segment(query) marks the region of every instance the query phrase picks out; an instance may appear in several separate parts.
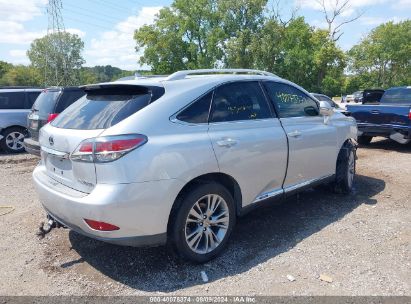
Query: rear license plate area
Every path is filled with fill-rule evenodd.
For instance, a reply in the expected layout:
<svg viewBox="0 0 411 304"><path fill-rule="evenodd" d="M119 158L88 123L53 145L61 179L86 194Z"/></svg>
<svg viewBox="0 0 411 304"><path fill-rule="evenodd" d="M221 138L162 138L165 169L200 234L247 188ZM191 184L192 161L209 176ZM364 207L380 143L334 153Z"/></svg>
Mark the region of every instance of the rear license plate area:
<svg viewBox="0 0 411 304"><path fill-rule="evenodd" d="M48 154L47 158L46 159L46 165L48 172L49 172L56 176L63 178L69 178L71 174L72 170L72 165L70 160L65 158L59 157L54 155Z"/></svg>

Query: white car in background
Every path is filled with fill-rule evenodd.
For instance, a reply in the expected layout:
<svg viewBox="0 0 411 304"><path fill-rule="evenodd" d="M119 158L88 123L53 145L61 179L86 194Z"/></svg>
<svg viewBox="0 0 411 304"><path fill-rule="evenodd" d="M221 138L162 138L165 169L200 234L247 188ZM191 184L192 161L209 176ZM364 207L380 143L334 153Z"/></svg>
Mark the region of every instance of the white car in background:
<svg viewBox="0 0 411 304"><path fill-rule="evenodd" d="M346 103L354 102L354 98L355 98L353 94L348 94L350 95L346 95L345 100Z"/></svg>

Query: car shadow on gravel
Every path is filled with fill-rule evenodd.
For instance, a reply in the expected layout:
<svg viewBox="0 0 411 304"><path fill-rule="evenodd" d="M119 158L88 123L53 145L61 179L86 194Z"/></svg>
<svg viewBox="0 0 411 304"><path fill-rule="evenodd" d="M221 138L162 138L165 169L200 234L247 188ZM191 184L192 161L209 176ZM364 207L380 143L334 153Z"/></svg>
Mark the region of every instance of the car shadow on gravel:
<svg viewBox="0 0 411 304"><path fill-rule="evenodd" d="M85 262L110 278L137 290L156 292L170 292L189 287L202 284L200 272L206 270L209 280L213 281L245 272L270 259L293 248L301 241L340 219L362 204L377 204L373 197L385 189L385 182L379 179L358 175L355 192L347 196L337 195L327 190L308 190L288 199L280 205L259 208L239 219L227 249L221 256L203 265L198 265L181 261L168 255L164 247L150 248L136 248L116 246L87 238L71 231L69 237L73 249L82 257L78 260L72 261L60 266L65 268L69 268L77 263Z"/></svg>
<svg viewBox="0 0 411 304"><path fill-rule="evenodd" d="M367 145L361 145L360 148L362 149L373 150L377 149L390 151L394 151L396 152L410 154L411 152L411 142L407 144L401 144L389 139L382 138L381 140L379 137L376 141L375 138L372 142Z"/></svg>

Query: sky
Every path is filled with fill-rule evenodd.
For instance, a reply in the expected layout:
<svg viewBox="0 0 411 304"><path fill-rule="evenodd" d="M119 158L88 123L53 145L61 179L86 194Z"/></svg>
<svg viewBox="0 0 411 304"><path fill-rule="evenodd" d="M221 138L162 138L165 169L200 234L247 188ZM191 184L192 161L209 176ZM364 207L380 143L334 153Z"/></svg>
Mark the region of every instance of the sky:
<svg viewBox="0 0 411 304"><path fill-rule="evenodd" d="M129 70L135 70L141 68L138 62L139 55L135 51L134 30L145 24L149 24L153 22L158 11L163 7L171 4L172 0L62 0L63 8L62 13L65 29L80 36L85 44L83 56L86 61L86 66L105 65L110 65ZM33 40L42 37L47 33L48 21L46 10L48 0L0 0L0 60L10 62L14 64L29 64L26 52ZM344 14L343 18L351 18L361 11L362 15L358 20L343 27L343 34L338 43L343 50L348 50L373 28L380 24L391 20L397 22L411 18L411 0L351 0L351 6ZM294 7L298 7L298 15L304 16L306 21L314 27L324 28L326 24L316 0L283 0L281 5L282 15L287 16Z"/></svg>

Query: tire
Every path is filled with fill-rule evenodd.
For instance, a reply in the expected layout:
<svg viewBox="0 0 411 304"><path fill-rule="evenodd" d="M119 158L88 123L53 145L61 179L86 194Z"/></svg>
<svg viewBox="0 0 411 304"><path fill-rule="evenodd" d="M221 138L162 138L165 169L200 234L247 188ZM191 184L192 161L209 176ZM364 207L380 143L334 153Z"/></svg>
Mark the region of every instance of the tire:
<svg viewBox="0 0 411 304"><path fill-rule="evenodd" d="M198 263L204 263L214 258L222 252L226 246L236 221L235 205L233 197L225 187L217 183L206 183L204 184L199 184L188 191L181 199L177 209L172 214L173 221L170 228L171 246L176 254L186 260ZM210 210L215 210L208 218L204 219L202 215L206 214L208 205ZM211 200L207 200L210 196Z"/></svg>
<svg viewBox="0 0 411 304"><path fill-rule="evenodd" d="M343 146L340 151L337 160L336 172L335 183L334 189L336 193L344 194L348 194L352 191L355 178L356 162L356 148L351 142L347 141Z"/></svg>
<svg viewBox="0 0 411 304"><path fill-rule="evenodd" d="M366 145L370 144L370 141L371 143L373 137L371 136L359 136L357 140L360 145Z"/></svg>
<svg viewBox="0 0 411 304"><path fill-rule="evenodd" d="M0 143L1 147L5 152L12 153L20 153L24 151L25 150L23 144L24 137L26 136L26 131L22 128L16 127L13 127L6 129L3 133L4 138L2 139Z"/></svg>

